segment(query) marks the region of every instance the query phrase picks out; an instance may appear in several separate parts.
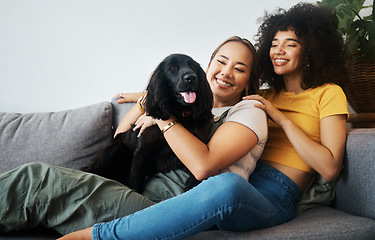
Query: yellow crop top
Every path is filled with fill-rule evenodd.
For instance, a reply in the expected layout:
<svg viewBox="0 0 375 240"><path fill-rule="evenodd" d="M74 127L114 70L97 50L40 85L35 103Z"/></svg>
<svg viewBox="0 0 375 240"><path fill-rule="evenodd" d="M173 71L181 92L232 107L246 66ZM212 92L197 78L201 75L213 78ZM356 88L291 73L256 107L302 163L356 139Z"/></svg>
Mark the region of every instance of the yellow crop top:
<svg viewBox="0 0 375 240"><path fill-rule="evenodd" d="M262 95L268 100L306 133L310 137L315 141L320 143L320 120L328 116L340 114L348 114L346 97L343 91L338 85L332 84L326 84L316 88L308 89L299 94L281 91L280 94L276 94L272 89L264 90ZM268 120L269 130L268 140L262 155L260 159L275 162L298 169L308 172L315 172L299 156L288 139L281 127L276 124L271 120Z"/></svg>

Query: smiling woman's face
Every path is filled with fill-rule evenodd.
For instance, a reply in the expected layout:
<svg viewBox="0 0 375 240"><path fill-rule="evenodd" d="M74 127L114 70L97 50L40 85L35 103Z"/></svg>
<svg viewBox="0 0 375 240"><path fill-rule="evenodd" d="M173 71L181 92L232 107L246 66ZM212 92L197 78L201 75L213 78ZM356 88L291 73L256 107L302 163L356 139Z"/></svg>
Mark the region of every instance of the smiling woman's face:
<svg viewBox="0 0 375 240"><path fill-rule="evenodd" d="M241 100L241 94L244 89L248 90L249 86L249 81L252 64L252 54L249 48L240 42L228 42L221 47L210 63L206 74L214 96L214 107L233 106Z"/></svg>
<svg viewBox="0 0 375 240"><path fill-rule="evenodd" d="M290 30L286 31L278 31L273 39L269 54L276 74L285 76L292 75L298 75L303 73L303 53L302 49L301 40L297 38L294 30Z"/></svg>

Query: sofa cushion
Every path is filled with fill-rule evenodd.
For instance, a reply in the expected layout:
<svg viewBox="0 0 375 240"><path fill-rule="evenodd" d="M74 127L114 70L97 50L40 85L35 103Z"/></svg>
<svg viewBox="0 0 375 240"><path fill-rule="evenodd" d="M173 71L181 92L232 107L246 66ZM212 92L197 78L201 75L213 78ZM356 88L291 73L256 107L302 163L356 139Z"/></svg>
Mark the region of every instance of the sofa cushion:
<svg viewBox="0 0 375 240"><path fill-rule="evenodd" d="M96 153L107 145L112 137L112 107L110 102L103 102L75 109L57 112L33 113L24 114L16 113L0 113L0 173L14 168L24 163L40 161L55 165L77 169L87 164Z"/></svg>
<svg viewBox="0 0 375 240"><path fill-rule="evenodd" d="M213 239L218 240L222 239L241 240L249 239L270 240L293 239L297 240L302 239L316 240L320 239L341 240L360 240L375 239L375 220L368 218L355 216L325 206L323 207L318 207L305 211L292 220L288 222L274 227L258 230L246 232L214 231L207 231L187 239L192 240L200 240Z"/></svg>

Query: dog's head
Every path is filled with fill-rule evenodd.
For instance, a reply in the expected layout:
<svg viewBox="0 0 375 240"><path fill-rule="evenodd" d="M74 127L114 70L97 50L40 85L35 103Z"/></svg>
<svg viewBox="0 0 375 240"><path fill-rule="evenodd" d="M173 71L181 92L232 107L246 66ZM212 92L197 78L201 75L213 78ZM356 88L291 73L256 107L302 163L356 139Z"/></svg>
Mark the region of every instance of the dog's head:
<svg viewBox="0 0 375 240"><path fill-rule="evenodd" d="M150 81L147 88L148 92L145 101L145 106L149 115L155 118L166 120L172 114L179 119L183 118L200 119L210 117L213 101L212 93L209 85L206 79L206 74L199 64L190 57L182 54L172 54L165 58L157 67L151 76Z"/></svg>

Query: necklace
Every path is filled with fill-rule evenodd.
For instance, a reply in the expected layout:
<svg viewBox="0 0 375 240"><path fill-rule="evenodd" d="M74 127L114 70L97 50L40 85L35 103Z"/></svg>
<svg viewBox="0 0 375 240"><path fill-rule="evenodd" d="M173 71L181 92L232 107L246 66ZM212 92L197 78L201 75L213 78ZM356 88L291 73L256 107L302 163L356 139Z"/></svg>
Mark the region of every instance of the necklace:
<svg viewBox="0 0 375 240"><path fill-rule="evenodd" d="M293 95L289 101L291 103L293 103L295 98L297 95L294 95L294 97Z"/></svg>
<svg viewBox="0 0 375 240"><path fill-rule="evenodd" d="M282 92L281 95L284 100L290 103L293 103L295 98L296 98L298 94L297 94L290 92Z"/></svg>

